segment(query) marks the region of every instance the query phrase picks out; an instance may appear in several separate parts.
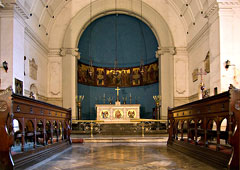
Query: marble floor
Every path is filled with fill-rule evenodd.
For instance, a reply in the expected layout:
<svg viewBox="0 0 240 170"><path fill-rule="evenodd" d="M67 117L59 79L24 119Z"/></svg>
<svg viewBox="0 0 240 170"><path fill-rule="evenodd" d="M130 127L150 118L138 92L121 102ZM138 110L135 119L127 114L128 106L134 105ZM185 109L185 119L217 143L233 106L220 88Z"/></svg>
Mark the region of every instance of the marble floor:
<svg viewBox="0 0 240 170"><path fill-rule="evenodd" d="M158 143L160 144L152 143L87 143L83 144L75 144L69 149L63 153L53 159L48 160L38 164L33 167L27 169L46 170L56 170L79 169L90 170L94 169L99 170L104 170L108 169L115 170L119 169L130 170L145 170L149 169L170 170L177 170L175 169L184 170L213 170L216 169L206 164L171 149L167 148L166 143Z"/></svg>

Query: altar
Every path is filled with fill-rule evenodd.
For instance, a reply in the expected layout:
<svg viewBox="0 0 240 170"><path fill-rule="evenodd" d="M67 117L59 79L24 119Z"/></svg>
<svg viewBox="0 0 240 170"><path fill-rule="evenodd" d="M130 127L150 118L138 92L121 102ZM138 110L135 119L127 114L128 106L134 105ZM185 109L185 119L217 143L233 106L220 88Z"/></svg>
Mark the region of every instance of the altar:
<svg viewBox="0 0 240 170"><path fill-rule="evenodd" d="M140 104L122 104L119 102L114 103L116 104L97 104L95 105L97 110L97 120L100 120L104 122L105 123L130 123L130 120L139 119L140 119Z"/></svg>

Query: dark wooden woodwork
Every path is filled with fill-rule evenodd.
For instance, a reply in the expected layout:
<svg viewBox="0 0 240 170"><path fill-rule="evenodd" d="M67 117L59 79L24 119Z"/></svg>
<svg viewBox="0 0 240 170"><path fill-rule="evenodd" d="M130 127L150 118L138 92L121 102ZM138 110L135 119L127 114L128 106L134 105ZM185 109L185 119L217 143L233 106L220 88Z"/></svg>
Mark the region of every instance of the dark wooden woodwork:
<svg viewBox="0 0 240 170"><path fill-rule="evenodd" d="M168 108L168 118L170 126L168 130L169 134L168 142L168 146L175 149L216 166L224 167L230 169L239 169L240 159L240 151L239 153L240 139L239 131L240 125L240 90L230 85L229 91L207 98L189 103L184 105L173 108ZM187 139L183 139L183 126L184 122L187 123ZM226 118L227 120L227 125L224 131L220 129L222 121ZM216 130L212 129L214 121L216 124ZM179 131L181 134L181 140L178 140L178 135ZM216 139L216 143L209 142L214 138ZM221 139L225 140L225 144L219 142Z"/></svg>
<svg viewBox="0 0 240 170"><path fill-rule="evenodd" d="M41 151L41 155L44 155L45 149L48 153L50 148L52 148L51 151L60 151L59 148L66 148L65 143L71 144L71 140L70 136L71 130L71 109L67 109L23 96L19 95L13 93L11 88L7 88L9 89L0 92L0 132L1 136L0 149L0 170L11 169L22 166L30 161L33 161L33 157L38 161L37 155L39 155L38 151ZM15 153L12 157L11 151L11 147L14 143L14 139L21 142L21 153ZM18 131L14 133L13 126L13 121L14 119L18 120L20 126ZM25 152L25 143L28 141L33 142L33 148L29 151ZM59 141L59 135L58 130L60 123L63 132L65 132L63 140ZM55 145L48 145L53 142L53 122L56 129L57 127ZM41 147L36 147L40 142L44 145ZM50 125L47 132L47 121ZM39 121L41 122L39 126Z"/></svg>

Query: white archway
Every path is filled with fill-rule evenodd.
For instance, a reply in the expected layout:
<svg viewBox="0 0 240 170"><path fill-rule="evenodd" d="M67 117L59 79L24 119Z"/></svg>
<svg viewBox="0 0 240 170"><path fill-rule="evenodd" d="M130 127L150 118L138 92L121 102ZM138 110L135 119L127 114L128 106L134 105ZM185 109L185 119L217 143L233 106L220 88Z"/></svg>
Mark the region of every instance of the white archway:
<svg viewBox="0 0 240 170"><path fill-rule="evenodd" d="M50 35L49 46L55 53L56 49L60 49L60 55L63 56L62 61L62 81L63 107L72 107L73 117L74 119L76 116L76 108L75 97L77 94L77 64L76 56L78 56L77 49L79 39L84 30L89 24L90 19L89 10L89 4L82 5L77 9L79 1L71 1L63 10L59 15L54 25ZM147 4L143 2L143 21L151 28L155 35L159 45L159 49L156 56L160 57L159 64L161 68L160 73L160 83L159 92L164 95L162 98L162 112L166 118L168 106L173 106L173 56L175 53L175 47L186 47L186 38L179 38L179 35L184 35L184 26L174 13L174 10L167 4L162 4L163 10L163 15ZM115 3L111 0L97 0L92 4L93 12L93 17L92 21L96 19L116 12L115 10ZM124 0L124 3L118 3L117 12L120 13L140 18L141 14L140 6L141 1L137 0ZM173 15L170 17L176 17L176 22L174 23L164 19L170 15ZM166 88L169 94L165 96L162 92ZM166 16L166 11L168 10L173 11Z"/></svg>
<svg viewBox="0 0 240 170"><path fill-rule="evenodd" d="M143 8L142 12L143 20L152 30L157 38L158 44L162 47L168 47L172 46L179 47L186 47L187 43L187 39L185 35L186 33L183 22L179 17L176 12L170 4L166 2L158 1L156 2L148 1L148 4L143 2ZM67 48L75 48L81 34L85 29L88 26L90 17L89 1L79 1L70 1L61 11L57 17L52 27L51 31L49 31L49 40L48 45L50 49ZM110 0L95 0L92 4L92 13L93 19L95 19L115 12L115 5L114 1ZM141 16L141 12L140 8L141 2L140 0L122 0L123 2L118 1L117 11L132 16L139 18Z"/></svg>

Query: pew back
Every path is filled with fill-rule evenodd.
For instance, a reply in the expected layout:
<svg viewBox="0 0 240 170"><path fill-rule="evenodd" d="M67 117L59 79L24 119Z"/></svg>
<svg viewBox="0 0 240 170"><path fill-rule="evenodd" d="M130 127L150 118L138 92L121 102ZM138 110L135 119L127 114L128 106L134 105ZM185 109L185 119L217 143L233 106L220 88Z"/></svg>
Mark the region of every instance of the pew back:
<svg viewBox="0 0 240 170"><path fill-rule="evenodd" d="M168 111L169 129L168 128L169 133L168 146L173 147L201 159L207 156L211 163L215 162L217 165L228 167L229 169L233 169L239 166L239 147L240 143L239 132L240 123L239 119L240 115L239 107L240 101L240 91L232 86L230 86L229 91L207 98L169 109ZM221 141L225 141L224 143ZM199 152L195 151L199 150Z"/></svg>
<svg viewBox="0 0 240 170"><path fill-rule="evenodd" d="M70 133L71 131L71 110L67 109L40 101L30 98L12 93L11 87L8 89L0 93L0 133L4 136L0 143L0 157L5 159L0 160L0 169L11 169L18 166L17 164L22 164L24 163L18 160L24 160L27 164L29 155L37 154L39 150L43 156L44 149L48 149L66 143L71 143ZM16 143L20 143L17 148L21 148L18 152L13 151L14 146L16 146ZM30 142L33 146L29 148L30 145L25 145Z"/></svg>

